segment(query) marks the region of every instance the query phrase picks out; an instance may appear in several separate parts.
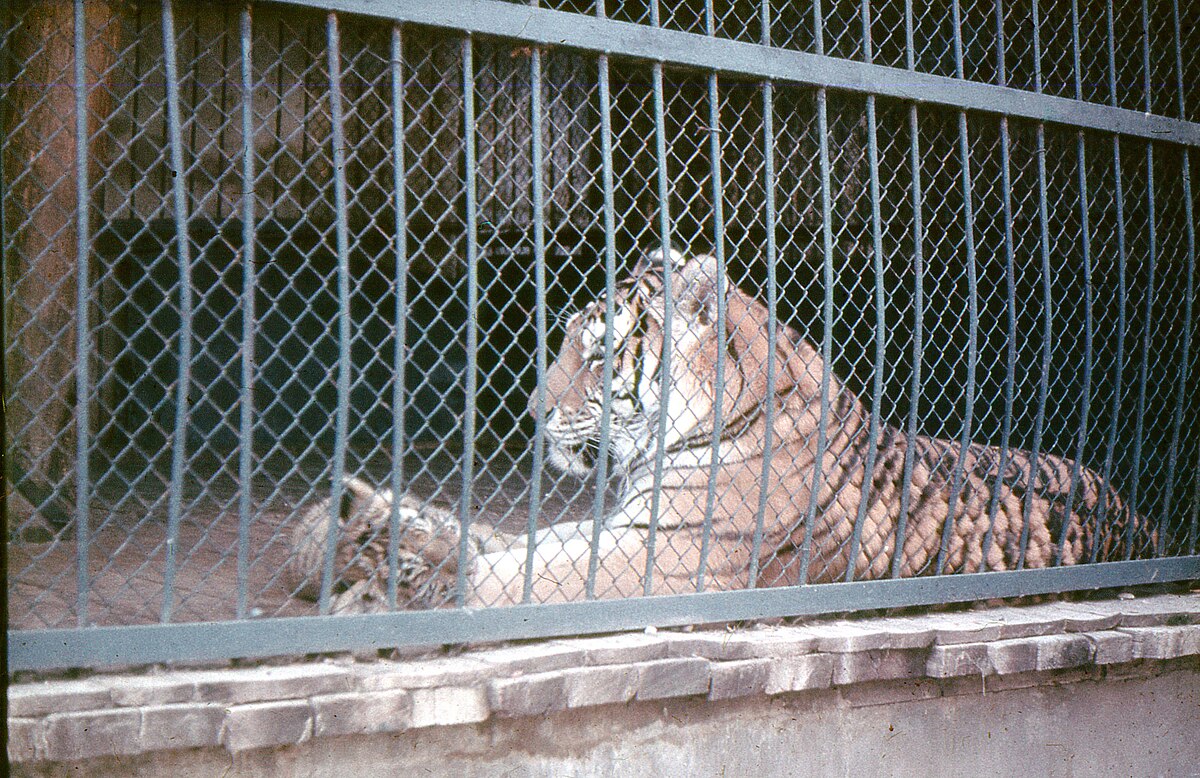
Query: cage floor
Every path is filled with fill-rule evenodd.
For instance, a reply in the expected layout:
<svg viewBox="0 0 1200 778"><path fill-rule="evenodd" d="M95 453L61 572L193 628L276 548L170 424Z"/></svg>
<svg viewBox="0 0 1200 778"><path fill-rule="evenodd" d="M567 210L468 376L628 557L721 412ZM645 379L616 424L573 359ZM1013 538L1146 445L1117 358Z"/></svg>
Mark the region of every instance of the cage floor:
<svg viewBox="0 0 1200 778"><path fill-rule="evenodd" d="M162 617L167 574L167 482L160 474L149 487L145 477L135 488L98 484L87 550L87 625L120 625L158 623ZM193 622L233 619L238 616L239 582L239 490L235 479L222 471L185 485L177 545L170 621ZM328 494L328 477L320 474L327 462L296 467L289 476L277 480L261 477L253 484L244 583L248 617L311 615L318 611L315 602L293 596L279 575L290 552L290 539L299 508ZM8 613L10 629L32 629L79 626L78 579L80 548L70 527L49 543L10 542L8 550ZM476 458L472 483L472 519L515 532L526 528L530 516L531 456L499 450ZM456 507L462 493L461 462L453 453L437 452L405 459L409 492L421 498ZM542 480L542 498L535 518L538 526L591 516L594 491L580 482L547 474ZM384 456L366 457L355 471L377 482L386 484L391 465Z"/></svg>

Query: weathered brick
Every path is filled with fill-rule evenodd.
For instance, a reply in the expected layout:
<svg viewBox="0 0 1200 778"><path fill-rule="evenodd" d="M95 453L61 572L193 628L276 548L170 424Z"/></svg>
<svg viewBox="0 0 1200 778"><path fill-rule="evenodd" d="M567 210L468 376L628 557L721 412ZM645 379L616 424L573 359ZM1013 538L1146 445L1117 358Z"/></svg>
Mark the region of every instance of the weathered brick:
<svg viewBox="0 0 1200 778"><path fill-rule="evenodd" d="M764 633L724 632L709 631L694 633L660 633L667 644L666 656L670 658L681 657L699 657L712 660L741 660L755 657L760 646L760 639Z"/></svg>
<svg viewBox="0 0 1200 778"><path fill-rule="evenodd" d="M1037 648L1037 670L1042 671L1065 669L1090 664L1092 657L1092 643L1080 634L1049 635L1036 638Z"/></svg>
<svg viewBox="0 0 1200 778"><path fill-rule="evenodd" d="M994 673L1004 676L1036 671L1038 652L1037 641L1040 637L1028 637L1018 639L999 641L988 644L987 650L989 663Z"/></svg>
<svg viewBox="0 0 1200 778"><path fill-rule="evenodd" d="M936 634L934 643L940 645L987 642L1000 639L1004 624L988 615L972 613L955 613L953 614L937 614L933 624Z"/></svg>
<svg viewBox="0 0 1200 778"><path fill-rule="evenodd" d="M771 627L760 630L753 630L742 633L754 657L759 658L791 656L810 653L815 650L820 630L810 627L788 627Z"/></svg>
<svg viewBox="0 0 1200 778"><path fill-rule="evenodd" d="M118 709L114 710L80 711L50 715L46 720L46 757L52 761L70 761L110 755L134 754L142 750L140 741L141 713L140 709Z"/></svg>
<svg viewBox="0 0 1200 778"><path fill-rule="evenodd" d="M234 752L274 746L303 743L310 739L312 732L312 710L307 700L286 700L233 706L227 710L222 740L227 750Z"/></svg>
<svg viewBox="0 0 1200 778"><path fill-rule="evenodd" d="M828 688L832 685L833 656L828 654L808 654L779 659L773 662L771 675L767 683L766 692L771 695L789 692Z"/></svg>
<svg viewBox="0 0 1200 778"><path fill-rule="evenodd" d="M624 664L634 662L644 662L666 657L669 643L662 633L649 634L643 633L625 633L594 638L583 638L570 641L572 646L584 649L584 664L593 665Z"/></svg>
<svg viewBox="0 0 1200 778"><path fill-rule="evenodd" d="M412 690L413 711L412 716L412 727L417 728L438 725L448 725L474 723L486 720L490 714L487 691L482 687L440 687Z"/></svg>
<svg viewBox="0 0 1200 778"><path fill-rule="evenodd" d="M1159 595L1151 597L1116 601L1116 607L1120 614L1120 624L1124 627L1148 627L1159 626L1181 619L1193 623L1200 621L1200 595Z"/></svg>
<svg viewBox="0 0 1200 778"><path fill-rule="evenodd" d="M182 675L181 680L194 680L197 690L196 701L230 704L303 698L320 694L329 694L351 690L353 677L348 669L330 664L300 664L294 665L245 669L194 672Z"/></svg>
<svg viewBox="0 0 1200 778"><path fill-rule="evenodd" d="M484 682L493 676L494 668L487 663L471 657L449 657L413 662L386 662L355 669L355 684L357 688L366 691L381 691L395 689L411 689L473 685Z"/></svg>
<svg viewBox="0 0 1200 778"><path fill-rule="evenodd" d="M411 726L413 706L411 694L405 690L388 690L375 692L359 692L318 696L311 699L314 737L321 737L401 732Z"/></svg>
<svg viewBox="0 0 1200 778"><path fill-rule="evenodd" d="M9 717L7 723L7 753L9 761L13 763L37 760L45 752L46 746L43 720L32 718L19 718Z"/></svg>
<svg viewBox="0 0 1200 778"><path fill-rule="evenodd" d="M640 665L637 699L646 700L688 696L708 693L710 681L710 661L700 658L676 658L651 661Z"/></svg>
<svg viewBox="0 0 1200 778"><path fill-rule="evenodd" d="M867 624L834 623L820 626L815 643L816 650L834 653L853 653L888 648L890 634L886 631Z"/></svg>
<svg viewBox="0 0 1200 778"><path fill-rule="evenodd" d="M175 673L145 676L130 676L124 675L98 681L108 689L113 703L119 706L127 706L162 705L189 702L195 699L197 691L194 681Z"/></svg>
<svg viewBox="0 0 1200 778"><path fill-rule="evenodd" d="M563 675L565 683L567 707L576 708L615 703L629 702L637 692L639 673L638 665L633 664L623 664L580 668L564 670Z"/></svg>
<svg viewBox="0 0 1200 778"><path fill-rule="evenodd" d="M1063 631L1071 633L1097 632L1113 629L1120 625L1120 616L1113 613L1106 613L1092 609L1086 604L1078 604L1058 603L1056 609L1063 619Z"/></svg>
<svg viewBox="0 0 1200 778"><path fill-rule="evenodd" d="M1026 638L1061 632L1065 621L1052 605L1004 607L987 611L986 617L1000 624L998 639L1003 640Z"/></svg>
<svg viewBox="0 0 1200 778"><path fill-rule="evenodd" d="M575 646L570 641L549 641L489 650L479 654L477 658L492 669L491 676L511 676L528 673L540 673L572 667L578 667L584 664L587 652L584 648Z"/></svg>
<svg viewBox="0 0 1200 778"><path fill-rule="evenodd" d="M1134 641L1132 635L1117 630L1108 630L1099 632L1083 633L1083 637L1089 640L1093 647L1093 662L1098 665L1108 665L1129 662L1135 660L1134 649Z"/></svg>
<svg viewBox="0 0 1200 778"><path fill-rule="evenodd" d="M7 692L9 716L33 717L78 710L93 710L107 707L111 701L108 689L93 680L67 680L10 685Z"/></svg>
<svg viewBox="0 0 1200 778"><path fill-rule="evenodd" d="M747 696L765 694L771 677L773 660L766 658L714 663L711 667L711 679L709 698L713 700L728 699Z"/></svg>
<svg viewBox="0 0 1200 778"><path fill-rule="evenodd" d="M488 687L488 699L492 712L498 715L510 717L523 716L540 716L553 711L562 710L567 707L566 680L562 671L552 671L492 681Z"/></svg>
<svg viewBox="0 0 1200 778"><path fill-rule="evenodd" d="M882 680L890 680L923 677L925 670L926 652L918 650L882 650L845 654L832 654L833 662L833 672L832 681L834 685L842 685Z"/></svg>
<svg viewBox="0 0 1200 778"><path fill-rule="evenodd" d="M992 670L988 657L988 644L982 643L933 646L926 662L926 673L932 678L945 678L986 675Z"/></svg>
<svg viewBox="0 0 1200 778"><path fill-rule="evenodd" d="M880 648L893 649L904 649L927 648L935 642L937 634L934 625L925 618L903 618L897 617L869 621L864 623L885 634L880 643Z"/></svg>
<svg viewBox="0 0 1200 778"><path fill-rule="evenodd" d="M149 751L215 746L220 744L225 711L221 705L206 703L155 705L142 708L141 740L142 750Z"/></svg>
<svg viewBox="0 0 1200 778"><path fill-rule="evenodd" d="M1120 630L1133 638L1133 653L1136 658L1145 659L1171 659L1183 656L1200 654L1200 625L1185 625L1181 626L1128 628Z"/></svg>

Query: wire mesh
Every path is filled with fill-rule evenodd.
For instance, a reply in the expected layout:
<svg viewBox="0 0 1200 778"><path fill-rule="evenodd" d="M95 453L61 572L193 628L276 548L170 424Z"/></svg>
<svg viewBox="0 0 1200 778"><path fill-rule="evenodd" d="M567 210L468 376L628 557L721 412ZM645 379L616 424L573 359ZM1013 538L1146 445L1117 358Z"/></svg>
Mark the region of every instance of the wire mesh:
<svg viewBox="0 0 1200 778"><path fill-rule="evenodd" d="M1194 164L1188 146L767 78L512 39L272 3L241 5L9 3L3 21L3 209L10 626L18 631L622 597L1195 554L1199 505ZM541 3L555 10L882 65L1194 120L1185 86L1200 77L1195 32L1176 3L965 2L918 14L906 3L735 3ZM787 409L801 386L811 386L816 420L804 427ZM595 417L586 429L561 425L584 386ZM766 386L765 417L738 404ZM713 332L713 353L691 350L698 331ZM928 519L940 499L950 518Z"/></svg>

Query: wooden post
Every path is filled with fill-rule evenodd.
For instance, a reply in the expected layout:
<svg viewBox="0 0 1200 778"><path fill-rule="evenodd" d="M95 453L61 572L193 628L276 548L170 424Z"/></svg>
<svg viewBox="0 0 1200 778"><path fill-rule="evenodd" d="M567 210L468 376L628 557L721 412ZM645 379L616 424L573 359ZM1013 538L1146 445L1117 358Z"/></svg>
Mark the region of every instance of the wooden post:
<svg viewBox="0 0 1200 778"><path fill-rule="evenodd" d="M10 4L9 57L12 79L4 105L3 196L5 239L5 444L9 481L30 504L10 503L9 528L36 526L40 518L60 527L72 518L71 472L76 453L75 403L77 224L74 4L57 0L38 0ZM106 78L115 57L119 27L107 3L88 0L86 10L89 137L112 109L108 90L94 82Z"/></svg>

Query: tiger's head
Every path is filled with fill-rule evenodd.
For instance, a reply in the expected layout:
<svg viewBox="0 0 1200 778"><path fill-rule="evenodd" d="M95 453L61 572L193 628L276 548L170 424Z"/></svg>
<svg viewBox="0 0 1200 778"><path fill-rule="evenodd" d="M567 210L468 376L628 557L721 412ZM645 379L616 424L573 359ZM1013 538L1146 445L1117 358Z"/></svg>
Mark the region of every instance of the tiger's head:
<svg viewBox="0 0 1200 778"><path fill-rule="evenodd" d="M611 335L612 368L609 454L618 473L626 473L654 457L663 412L667 418L664 446L669 448L705 432L705 421L710 429L716 395L717 355L724 347L729 355L730 339L717 337L719 296L733 294L716 258L704 255L687 258L673 249L666 257L658 250L638 262L631 275L616 284L611 319L606 316L607 300L603 295L567 320L562 346L546 374L545 432L549 450L548 461L557 468L584 477L597 465L604 415L603 402L606 355L605 334ZM742 380L730 359L724 376L726 400L740 394ZM662 403L664 361L669 370L667 408ZM671 313L668 330L665 278L670 280ZM530 399L530 411L537 416L537 395Z"/></svg>

